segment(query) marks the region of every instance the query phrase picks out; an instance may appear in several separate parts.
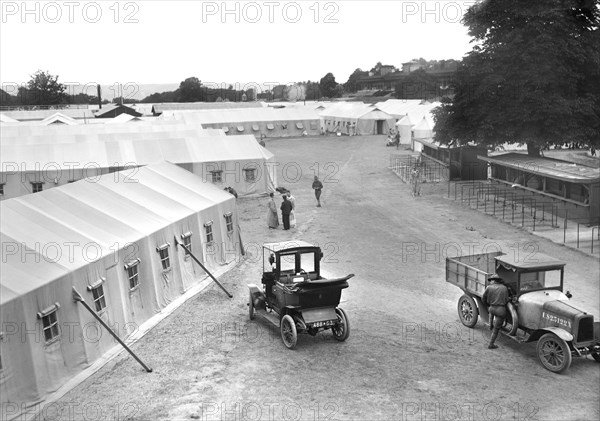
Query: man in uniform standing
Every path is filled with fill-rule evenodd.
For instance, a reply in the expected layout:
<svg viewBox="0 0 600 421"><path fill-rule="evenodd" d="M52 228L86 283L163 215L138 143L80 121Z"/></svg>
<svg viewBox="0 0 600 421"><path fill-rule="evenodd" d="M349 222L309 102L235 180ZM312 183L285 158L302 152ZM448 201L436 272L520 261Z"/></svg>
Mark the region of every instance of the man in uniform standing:
<svg viewBox="0 0 600 421"><path fill-rule="evenodd" d="M499 347L495 343L500 329L503 325L506 317L506 306L509 300L509 296L508 289L501 278L497 274L493 274L488 279L490 283L484 292L482 298L483 303L488 306L490 330L492 330L492 335L487 349L495 349Z"/></svg>
<svg viewBox="0 0 600 421"><path fill-rule="evenodd" d="M288 201L287 195L283 195L283 201L280 208L282 213L282 217L284 228L284 230L289 230L290 228L290 215L293 209L292 204L289 200Z"/></svg>
<svg viewBox="0 0 600 421"><path fill-rule="evenodd" d="M322 187L323 189L323 184L319 180L318 176L314 176L314 180L312 186L315 192L315 196L317 200L317 207L321 207L320 199L321 193Z"/></svg>

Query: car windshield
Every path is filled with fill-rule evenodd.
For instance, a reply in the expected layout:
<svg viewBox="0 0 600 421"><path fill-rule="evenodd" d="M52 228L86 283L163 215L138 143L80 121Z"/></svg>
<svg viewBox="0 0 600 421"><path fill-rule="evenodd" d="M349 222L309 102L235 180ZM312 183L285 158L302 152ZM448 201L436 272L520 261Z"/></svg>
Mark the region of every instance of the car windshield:
<svg viewBox="0 0 600 421"><path fill-rule="evenodd" d="M301 254L301 266L300 264L301 269L308 273L316 271L315 270L315 254L316 253L313 252L309 253L305 253Z"/></svg>
<svg viewBox="0 0 600 421"><path fill-rule="evenodd" d="M280 270L283 272L291 272L289 273L295 272L295 267L296 253L291 253L287 254L283 253L280 256Z"/></svg>
<svg viewBox="0 0 600 421"><path fill-rule="evenodd" d="M548 271L521 273L520 280L520 290L522 291L561 287L561 270L550 270Z"/></svg>

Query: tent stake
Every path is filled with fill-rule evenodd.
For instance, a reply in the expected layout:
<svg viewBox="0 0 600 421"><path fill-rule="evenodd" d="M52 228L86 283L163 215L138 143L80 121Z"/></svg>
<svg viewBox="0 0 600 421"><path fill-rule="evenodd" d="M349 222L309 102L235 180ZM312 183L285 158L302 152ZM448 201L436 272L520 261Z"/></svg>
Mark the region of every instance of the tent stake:
<svg viewBox="0 0 600 421"><path fill-rule="evenodd" d="M223 286L211 273L195 256L187 246L182 243L178 241L177 237L175 235L174 240L176 246L181 246L203 270L207 273L216 284L227 294L229 298L233 297Z"/></svg>
<svg viewBox="0 0 600 421"><path fill-rule="evenodd" d="M147 372L152 372L153 370L144 363L118 336L97 314L85 301L78 291L73 287L72 291L74 301L81 303L100 323L104 327L105 327L112 336L124 347Z"/></svg>

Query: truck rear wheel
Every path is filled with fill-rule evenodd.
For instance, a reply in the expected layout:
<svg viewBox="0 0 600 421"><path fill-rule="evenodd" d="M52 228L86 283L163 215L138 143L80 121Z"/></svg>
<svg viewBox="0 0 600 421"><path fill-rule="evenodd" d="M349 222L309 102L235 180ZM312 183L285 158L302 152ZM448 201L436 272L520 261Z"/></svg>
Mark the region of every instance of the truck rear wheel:
<svg viewBox="0 0 600 421"><path fill-rule="evenodd" d="M545 333L539 340L536 348L538 357L543 366L550 371L557 373L561 373L569 368L572 360L571 353L569 346L563 339L552 333Z"/></svg>
<svg viewBox="0 0 600 421"><path fill-rule="evenodd" d="M477 323L479 315L479 311L477 306L474 300L470 296L466 295L461 296L458 302L458 314L461 321L466 327L473 328Z"/></svg>

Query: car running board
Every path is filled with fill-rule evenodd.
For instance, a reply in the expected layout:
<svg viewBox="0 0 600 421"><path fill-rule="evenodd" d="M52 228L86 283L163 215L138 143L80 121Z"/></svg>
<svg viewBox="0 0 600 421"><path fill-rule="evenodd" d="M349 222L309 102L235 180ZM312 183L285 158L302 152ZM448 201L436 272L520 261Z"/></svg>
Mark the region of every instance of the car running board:
<svg viewBox="0 0 600 421"><path fill-rule="evenodd" d="M261 309L255 308L255 315L264 319L265 319L274 325L274 326L279 327L280 323L279 317L275 313L266 311L265 309Z"/></svg>

